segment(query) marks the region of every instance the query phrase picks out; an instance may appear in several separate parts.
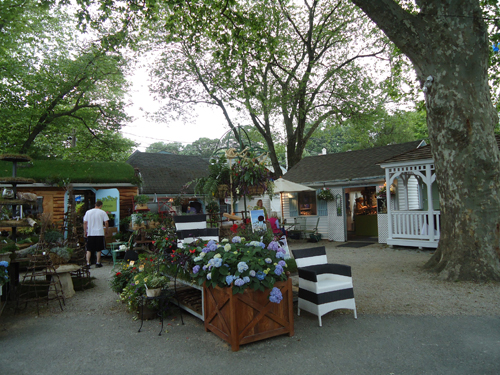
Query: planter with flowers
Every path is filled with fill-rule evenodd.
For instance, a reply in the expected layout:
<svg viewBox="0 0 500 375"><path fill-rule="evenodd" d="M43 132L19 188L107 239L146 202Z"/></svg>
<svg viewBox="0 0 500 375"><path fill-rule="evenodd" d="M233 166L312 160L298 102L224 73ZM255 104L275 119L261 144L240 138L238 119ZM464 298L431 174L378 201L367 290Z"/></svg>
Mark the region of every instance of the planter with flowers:
<svg viewBox="0 0 500 375"><path fill-rule="evenodd" d="M332 201L335 199L330 189L325 187L323 187L317 195L318 199L326 201Z"/></svg>
<svg viewBox="0 0 500 375"><path fill-rule="evenodd" d="M230 343L233 351L238 351L240 345L279 335L287 334L291 336L294 334L292 305L293 301L291 280L286 273L287 264L284 259L285 252L276 241L271 241L267 247L264 243L254 241L248 242L237 236L230 241L224 240L219 244L213 241L195 243L184 249L176 250L191 255L188 265L193 280L203 286L204 300L204 318L205 330L210 331Z"/></svg>

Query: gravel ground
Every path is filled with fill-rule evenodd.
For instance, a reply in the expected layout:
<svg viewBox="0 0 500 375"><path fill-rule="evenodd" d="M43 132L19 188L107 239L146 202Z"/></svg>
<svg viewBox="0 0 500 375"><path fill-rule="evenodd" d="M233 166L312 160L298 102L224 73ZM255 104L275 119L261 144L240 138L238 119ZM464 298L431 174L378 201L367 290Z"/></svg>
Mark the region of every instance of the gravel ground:
<svg viewBox="0 0 500 375"><path fill-rule="evenodd" d="M431 256L433 251L421 251L413 249L391 248L381 244L373 244L359 248L337 247L343 243L322 241L319 245L326 245L329 262L351 265L352 269L355 295L358 314L395 315L409 315L448 316L452 315L475 316L500 316L500 284L496 283L479 284L468 282L447 282L437 279L433 275L421 268ZM103 268L97 269L93 267L91 271L96 287L83 292L77 291L75 296L67 300L64 308L65 314L80 314L84 310L88 315L99 314L112 315L125 312L125 306L117 302L119 297L108 288L108 281L112 275L112 262L105 260ZM51 302L48 308L42 308L42 315L59 312L58 302ZM296 249L317 246L303 241L293 241L289 246ZM13 314L13 304L9 303L2 314L5 317ZM32 305L20 315L34 313ZM298 279L295 275L294 282ZM347 311L343 313L352 314Z"/></svg>

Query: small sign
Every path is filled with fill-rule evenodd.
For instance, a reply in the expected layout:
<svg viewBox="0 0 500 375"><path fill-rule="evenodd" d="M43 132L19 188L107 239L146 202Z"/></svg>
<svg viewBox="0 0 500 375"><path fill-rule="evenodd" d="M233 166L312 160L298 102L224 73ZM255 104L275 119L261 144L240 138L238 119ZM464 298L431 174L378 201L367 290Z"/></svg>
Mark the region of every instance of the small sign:
<svg viewBox="0 0 500 375"><path fill-rule="evenodd" d="M109 197L101 198L101 199L103 203L102 210L106 211L107 212L113 212L117 211L117 197L113 197L107 196Z"/></svg>

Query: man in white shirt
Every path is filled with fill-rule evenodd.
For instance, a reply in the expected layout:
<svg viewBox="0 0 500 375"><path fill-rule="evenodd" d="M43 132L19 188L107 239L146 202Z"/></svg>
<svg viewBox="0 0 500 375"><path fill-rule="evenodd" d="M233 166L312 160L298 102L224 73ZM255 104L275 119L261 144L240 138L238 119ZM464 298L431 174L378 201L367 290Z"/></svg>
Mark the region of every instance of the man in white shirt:
<svg viewBox="0 0 500 375"><path fill-rule="evenodd" d="M86 253L87 265L90 269L90 261L92 253L96 253L97 258L96 267L102 267L101 260L101 251L106 248L105 241L105 231L107 231L109 224L109 218L105 211L101 209L103 202L98 200L95 205L95 208L88 210L85 214L83 219L84 225L84 236L87 240L87 251Z"/></svg>

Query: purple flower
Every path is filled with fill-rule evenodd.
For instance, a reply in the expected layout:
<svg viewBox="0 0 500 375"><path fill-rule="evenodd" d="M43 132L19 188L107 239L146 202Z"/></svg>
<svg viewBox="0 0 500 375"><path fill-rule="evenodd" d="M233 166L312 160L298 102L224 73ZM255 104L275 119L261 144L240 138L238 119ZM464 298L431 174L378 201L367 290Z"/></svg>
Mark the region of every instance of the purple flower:
<svg viewBox="0 0 500 375"><path fill-rule="evenodd" d="M285 255L285 254L279 251L276 252L276 257L280 259L284 259Z"/></svg>
<svg viewBox="0 0 500 375"><path fill-rule="evenodd" d="M199 272L200 268L199 264L198 266L197 264L196 266L194 266L192 271L195 275L196 274Z"/></svg>
<svg viewBox="0 0 500 375"><path fill-rule="evenodd" d="M280 248L280 246L278 242L276 241L271 241L268 246L268 249L271 250L278 251Z"/></svg>
<svg viewBox="0 0 500 375"><path fill-rule="evenodd" d="M275 269L274 273L279 276L283 273L283 269L281 265L278 264Z"/></svg>
<svg viewBox="0 0 500 375"><path fill-rule="evenodd" d="M286 266L286 262L284 260L280 260L278 263L280 266L285 267Z"/></svg>
<svg viewBox="0 0 500 375"><path fill-rule="evenodd" d="M240 278L236 278L234 282L235 285L239 287L243 286L245 284L244 280L243 280Z"/></svg>
<svg viewBox="0 0 500 375"><path fill-rule="evenodd" d="M277 303L279 304L283 298L282 294L279 288L275 287L271 290L269 298L270 302Z"/></svg>

